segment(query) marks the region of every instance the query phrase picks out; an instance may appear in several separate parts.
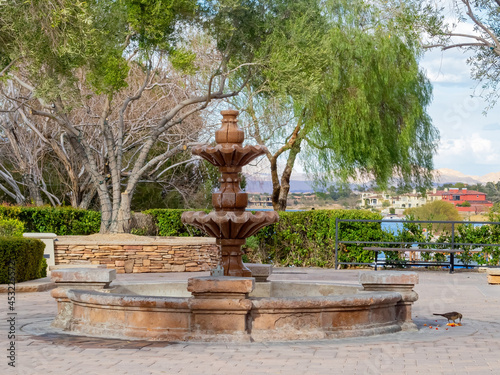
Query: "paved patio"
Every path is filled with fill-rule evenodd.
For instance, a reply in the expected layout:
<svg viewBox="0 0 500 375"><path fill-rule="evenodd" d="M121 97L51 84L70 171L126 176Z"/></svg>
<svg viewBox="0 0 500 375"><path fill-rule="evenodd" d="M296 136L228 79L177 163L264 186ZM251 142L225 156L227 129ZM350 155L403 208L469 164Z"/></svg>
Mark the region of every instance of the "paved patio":
<svg viewBox="0 0 500 375"><path fill-rule="evenodd" d="M326 341L236 344L184 343L109 340L53 334L33 335L33 327L53 319L56 313L56 304L48 292L18 293L16 297L16 368L8 366L8 349L7 294L2 294L0 308L0 333L1 337L0 374L114 374L252 374L389 374L498 374L500 367L500 286L487 285L485 273L461 271L451 275L444 271L418 271L420 282L415 288L420 298L414 305L413 317L419 328L419 332L404 332L388 335ZM335 270L288 268L275 270L272 280L330 280L337 283L357 284L359 270ZM161 280L178 280L206 273L172 273L168 274L119 274L117 280L121 282L157 282ZM463 315L463 326L446 328L446 320L431 314L459 310Z"/></svg>

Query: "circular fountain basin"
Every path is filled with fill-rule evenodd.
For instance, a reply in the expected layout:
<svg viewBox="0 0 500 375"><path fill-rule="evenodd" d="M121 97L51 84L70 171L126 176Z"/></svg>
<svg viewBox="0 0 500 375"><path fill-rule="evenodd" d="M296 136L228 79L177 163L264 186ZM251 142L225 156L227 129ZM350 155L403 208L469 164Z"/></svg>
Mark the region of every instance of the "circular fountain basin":
<svg viewBox="0 0 500 375"><path fill-rule="evenodd" d="M256 284L252 278L195 278L195 285L190 286L192 293L188 292L186 282L173 282L135 285L131 284L117 285L105 292L88 290L56 289L53 294L60 304L60 313L53 325L77 334L118 338L181 341L269 341L326 339L369 335L401 331L400 307L403 298L401 293L388 291L364 291L361 286L340 285L324 282L297 282L275 281ZM204 287L208 279L211 285Z"/></svg>

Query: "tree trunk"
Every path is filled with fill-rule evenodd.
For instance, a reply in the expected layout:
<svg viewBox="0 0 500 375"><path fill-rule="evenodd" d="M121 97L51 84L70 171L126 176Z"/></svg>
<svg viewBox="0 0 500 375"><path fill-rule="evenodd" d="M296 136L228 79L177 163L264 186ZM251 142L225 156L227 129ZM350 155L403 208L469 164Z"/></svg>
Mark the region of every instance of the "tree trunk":
<svg viewBox="0 0 500 375"><path fill-rule="evenodd" d="M121 202L117 218L117 225L116 229L118 233L129 233L131 228L131 195L126 191L121 194Z"/></svg>
<svg viewBox="0 0 500 375"><path fill-rule="evenodd" d="M293 169L294 164L297 156L300 152L301 148L301 140L299 137L293 144L290 149L286 165L281 177L281 183L276 186L273 180L273 193L272 197L273 201L273 207L275 211L285 211L287 206L287 199L290 188L290 180Z"/></svg>
<svg viewBox="0 0 500 375"><path fill-rule="evenodd" d="M32 174L28 174L24 176L24 179L25 183L28 187L28 189L31 202L32 203L37 206L41 206L44 204L43 200L41 196L40 190L36 183L34 178Z"/></svg>
<svg viewBox="0 0 500 375"><path fill-rule="evenodd" d="M88 191L84 192L82 198L79 203L78 208L83 209L88 209L93 199L96 194L97 190L94 186L90 186L89 188L88 186Z"/></svg>

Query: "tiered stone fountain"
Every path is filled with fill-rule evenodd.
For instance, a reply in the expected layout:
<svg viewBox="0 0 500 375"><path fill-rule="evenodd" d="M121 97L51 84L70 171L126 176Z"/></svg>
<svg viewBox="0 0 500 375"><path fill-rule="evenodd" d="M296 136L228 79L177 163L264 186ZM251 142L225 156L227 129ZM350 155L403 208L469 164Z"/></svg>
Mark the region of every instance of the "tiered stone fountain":
<svg viewBox="0 0 500 375"><path fill-rule="evenodd" d="M369 335L415 329L411 316L411 306L418 297L412 288L418 281L418 276L410 272L361 272L360 285L338 285L331 281L317 282L286 281L256 282L241 261L241 246L247 238L263 227L277 221L279 216L274 212L246 213L247 195L240 190L238 174L244 165L267 151L263 146L242 146L244 136L236 123L237 111L222 111L223 121L221 129L216 132L216 147L205 145L194 148L193 153L197 154L219 167L222 173L220 192L213 194L214 213L188 212L181 217L184 223L195 225L217 239L221 249L225 276L193 277L186 282L172 282L153 284L115 283L116 271L109 269L71 269L52 271L52 278L58 287L51 292L58 304L58 314L50 329L93 336L160 340L199 341L258 341L320 339Z"/></svg>
<svg viewBox="0 0 500 375"><path fill-rule="evenodd" d="M241 191L239 174L243 167L256 158L266 153L267 148L261 145L251 146L252 145L242 146L244 139L244 132L238 127L237 122L238 111L232 110L221 111L223 118L221 127L215 134L216 146L204 145L193 147L192 153L200 156L218 168L222 174L220 190L212 195L212 201L215 211L208 214L204 212L186 212L182 214L182 222L198 227L210 236L217 238L217 243L221 248L222 262L225 276L252 277L251 271L242 264L242 252L241 248L246 239L262 228L278 221L279 217L275 211L253 213L245 211L248 204L248 194Z"/></svg>

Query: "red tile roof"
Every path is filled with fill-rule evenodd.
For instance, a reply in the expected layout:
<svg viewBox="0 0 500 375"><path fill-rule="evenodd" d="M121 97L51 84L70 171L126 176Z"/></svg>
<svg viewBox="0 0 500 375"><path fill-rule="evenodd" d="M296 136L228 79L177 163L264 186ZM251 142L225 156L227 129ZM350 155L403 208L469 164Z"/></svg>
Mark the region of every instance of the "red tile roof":
<svg viewBox="0 0 500 375"><path fill-rule="evenodd" d="M472 190L464 190L466 191L460 190L455 190L446 192L443 191L441 195L451 195L449 194L458 195L456 194L461 195L469 194L476 195L486 195L486 193Z"/></svg>

